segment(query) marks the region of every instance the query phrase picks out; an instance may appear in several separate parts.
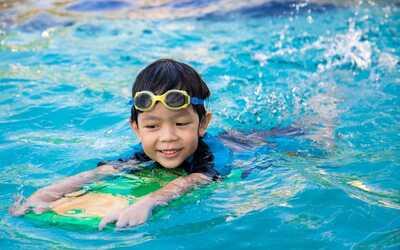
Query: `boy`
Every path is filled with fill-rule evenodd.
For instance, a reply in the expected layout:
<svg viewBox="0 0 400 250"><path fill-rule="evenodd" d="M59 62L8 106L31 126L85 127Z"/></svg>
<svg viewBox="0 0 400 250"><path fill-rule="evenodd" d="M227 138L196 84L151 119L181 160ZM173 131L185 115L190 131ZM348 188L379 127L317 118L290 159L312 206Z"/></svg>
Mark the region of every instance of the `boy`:
<svg viewBox="0 0 400 250"><path fill-rule="evenodd" d="M25 214L30 208L37 213L41 213L49 209L52 203L60 199L65 195L78 190L84 185L121 171L134 170L138 163L152 160L162 167L168 169L182 168L189 174L177 178L158 190L145 196L135 203L125 208L111 211L103 217L99 225L99 229L103 229L108 223L116 222L116 227L129 227L144 223L149 217L154 207L165 204L196 186L208 183L231 171L214 164L214 157L207 144L203 139L212 116L204 107L204 102L210 95L208 87L195 70L188 65L168 59L162 59L151 64L141 71L137 77L132 89L133 102L130 121L132 129L139 139L142 147L130 160L123 162L126 164L103 164L96 168L65 179L51 185L38 190L21 205L16 205L11 209L11 213L16 216Z"/></svg>

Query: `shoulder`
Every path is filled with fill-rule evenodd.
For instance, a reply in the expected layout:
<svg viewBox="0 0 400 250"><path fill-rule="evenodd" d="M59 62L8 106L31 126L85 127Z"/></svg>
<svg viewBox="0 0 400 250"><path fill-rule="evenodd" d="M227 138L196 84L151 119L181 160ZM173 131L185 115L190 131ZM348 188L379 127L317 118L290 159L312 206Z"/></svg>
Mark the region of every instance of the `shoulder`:
<svg viewBox="0 0 400 250"><path fill-rule="evenodd" d="M228 175L231 171L232 153L230 149L224 146L224 144L215 136L209 133L206 133L202 140L207 147L209 152L212 156L213 160L213 168L217 171L219 175L224 176ZM201 146L200 144L199 147Z"/></svg>

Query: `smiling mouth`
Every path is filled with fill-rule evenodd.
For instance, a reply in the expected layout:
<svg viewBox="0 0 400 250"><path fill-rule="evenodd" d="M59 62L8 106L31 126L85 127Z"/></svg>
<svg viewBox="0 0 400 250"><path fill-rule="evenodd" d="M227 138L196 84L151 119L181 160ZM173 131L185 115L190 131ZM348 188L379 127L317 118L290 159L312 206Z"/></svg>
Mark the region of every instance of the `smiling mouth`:
<svg viewBox="0 0 400 250"><path fill-rule="evenodd" d="M172 158L178 155L178 153L183 149L181 148L179 149L173 149L161 150L157 150L157 152L161 153L164 157L168 158Z"/></svg>

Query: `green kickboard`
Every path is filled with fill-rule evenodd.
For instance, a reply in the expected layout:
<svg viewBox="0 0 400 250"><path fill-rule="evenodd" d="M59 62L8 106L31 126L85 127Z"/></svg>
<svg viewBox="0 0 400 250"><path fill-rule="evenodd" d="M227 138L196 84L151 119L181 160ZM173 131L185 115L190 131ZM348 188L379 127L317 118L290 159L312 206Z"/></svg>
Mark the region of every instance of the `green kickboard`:
<svg viewBox="0 0 400 250"><path fill-rule="evenodd" d="M184 176L185 175L183 171L173 171L160 168L142 170L134 174L120 174L85 186L79 191L82 195L89 194L108 194L117 197L121 197L128 200L128 204L133 204L136 200L145 195L155 191L180 176ZM98 225L101 220L101 216L89 216L85 215L85 212L78 209L68 210L64 215L51 210L41 214L37 214L30 212L24 216L36 224L54 226L71 229L97 229ZM175 205L184 202L185 199L179 199L173 203ZM109 228L114 226L112 225L107 227Z"/></svg>

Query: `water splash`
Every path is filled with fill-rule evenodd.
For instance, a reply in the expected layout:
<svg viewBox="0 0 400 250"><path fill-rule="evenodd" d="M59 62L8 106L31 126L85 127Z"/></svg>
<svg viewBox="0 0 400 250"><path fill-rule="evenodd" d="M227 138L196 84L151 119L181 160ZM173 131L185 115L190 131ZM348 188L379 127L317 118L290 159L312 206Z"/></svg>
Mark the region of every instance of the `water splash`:
<svg viewBox="0 0 400 250"><path fill-rule="evenodd" d="M340 34L335 36L331 42L327 51L324 57L329 61L325 67L321 67L319 71L324 71L324 68L337 67L348 63L359 68L359 69L364 70L368 69L371 65L372 45L368 40L363 40L363 33L361 30L357 30L353 21L350 21L349 31L345 34Z"/></svg>

